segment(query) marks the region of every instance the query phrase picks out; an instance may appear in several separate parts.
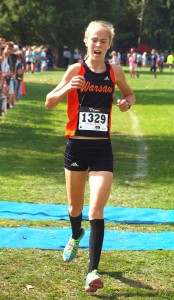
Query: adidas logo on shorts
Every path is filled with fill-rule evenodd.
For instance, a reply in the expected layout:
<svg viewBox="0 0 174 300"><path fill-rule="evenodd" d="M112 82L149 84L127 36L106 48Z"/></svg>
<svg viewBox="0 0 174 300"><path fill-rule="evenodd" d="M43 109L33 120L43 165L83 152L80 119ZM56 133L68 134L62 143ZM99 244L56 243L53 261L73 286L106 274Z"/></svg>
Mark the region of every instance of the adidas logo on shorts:
<svg viewBox="0 0 174 300"><path fill-rule="evenodd" d="M71 164L71 166L78 167L80 166L75 162Z"/></svg>
<svg viewBox="0 0 174 300"><path fill-rule="evenodd" d="M103 79L105 80L109 80L109 77L108 76Z"/></svg>

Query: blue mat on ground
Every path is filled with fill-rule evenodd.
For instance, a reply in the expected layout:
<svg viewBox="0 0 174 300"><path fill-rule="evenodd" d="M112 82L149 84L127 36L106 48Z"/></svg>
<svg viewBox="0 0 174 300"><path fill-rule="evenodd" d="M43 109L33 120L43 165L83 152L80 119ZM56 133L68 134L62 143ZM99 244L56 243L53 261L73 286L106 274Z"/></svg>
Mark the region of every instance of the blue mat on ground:
<svg viewBox="0 0 174 300"><path fill-rule="evenodd" d="M41 249L60 250L64 248L71 234L71 230L68 228L29 228L24 226L17 228L0 228L0 248L36 248ZM172 232L149 233L133 232L118 231L110 230L106 230L104 239L103 250L159 250L157 249L166 250L174 250L174 233ZM88 249L89 237L89 229L87 229L84 237L80 244L80 248L84 249Z"/></svg>
<svg viewBox="0 0 174 300"><path fill-rule="evenodd" d="M69 220L68 211L68 205L48 204L36 204L16 202L0 201L0 218L3 218L17 220ZM105 206L105 221L108 222L132 223L151 224L174 223L174 210L168 210L145 208L135 208L119 207ZM83 219L86 220L88 219L88 206L84 206L83 213Z"/></svg>

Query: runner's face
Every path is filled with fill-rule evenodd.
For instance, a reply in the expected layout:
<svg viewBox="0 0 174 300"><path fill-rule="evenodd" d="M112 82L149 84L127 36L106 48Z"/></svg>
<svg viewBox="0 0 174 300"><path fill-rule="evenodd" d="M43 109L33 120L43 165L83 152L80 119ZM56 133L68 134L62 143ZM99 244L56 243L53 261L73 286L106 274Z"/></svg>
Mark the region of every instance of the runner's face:
<svg viewBox="0 0 174 300"><path fill-rule="evenodd" d="M88 51L88 55L92 58L96 60L103 60L105 57L107 51L110 47L109 35L107 31L101 28L94 28L90 33L88 37L87 44Z"/></svg>

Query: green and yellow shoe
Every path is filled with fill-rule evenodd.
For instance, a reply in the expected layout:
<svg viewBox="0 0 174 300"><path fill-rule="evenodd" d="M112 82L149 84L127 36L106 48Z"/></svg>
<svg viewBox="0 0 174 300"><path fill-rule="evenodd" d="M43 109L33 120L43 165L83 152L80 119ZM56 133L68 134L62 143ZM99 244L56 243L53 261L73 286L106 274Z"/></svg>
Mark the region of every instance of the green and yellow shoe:
<svg viewBox="0 0 174 300"><path fill-rule="evenodd" d="M68 242L64 250L63 255L63 259L65 262L69 262L73 260L74 259L76 255L78 250L79 244L85 233L85 231L82 227L81 229L81 234L79 238L77 239L76 240L71 237Z"/></svg>

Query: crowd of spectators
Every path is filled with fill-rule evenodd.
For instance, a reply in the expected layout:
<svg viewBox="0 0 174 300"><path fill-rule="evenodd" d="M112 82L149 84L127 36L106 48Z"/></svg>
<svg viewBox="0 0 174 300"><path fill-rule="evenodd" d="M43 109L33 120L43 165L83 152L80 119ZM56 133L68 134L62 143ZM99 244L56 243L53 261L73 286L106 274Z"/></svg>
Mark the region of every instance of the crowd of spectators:
<svg viewBox="0 0 174 300"><path fill-rule="evenodd" d="M0 115L7 113L7 109L15 108L16 101L20 100L22 93L24 85L24 74L29 72L34 73L53 69L53 57L52 52L42 45L38 47L36 46L32 46L22 47L16 44L12 41L7 41L3 38L0 38Z"/></svg>
<svg viewBox="0 0 174 300"><path fill-rule="evenodd" d="M24 70L23 55L22 50L21 52L17 46L16 48L14 42L7 42L3 39L1 37L0 42L0 110L1 114L3 114L7 112L7 107L12 108L14 107L15 102L17 98L20 98L20 92L21 84L23 77Z"/></svg>
<svg viewBox="0 0 174 300"><path fill-rule="evenodd" d="M169 69L171 72L174 64L174 56L172 52L173 51L164 52L164 53L160 51L156 51L156 49L153 49L147 53L145 51L142 53L137 52L135 48L131 48L128 53L122 53L114 51L110 52L108 57L108 61L113 63L113 64L126 66L127 65L129 66L129 70L131 78L137 77L137 79L140 75L139 72L141 69L141 67L149 67L151 73L153 73L156 79L157 74L157 70L158 68L159 72L163 72L164 65L166 65Z"/></svg>

